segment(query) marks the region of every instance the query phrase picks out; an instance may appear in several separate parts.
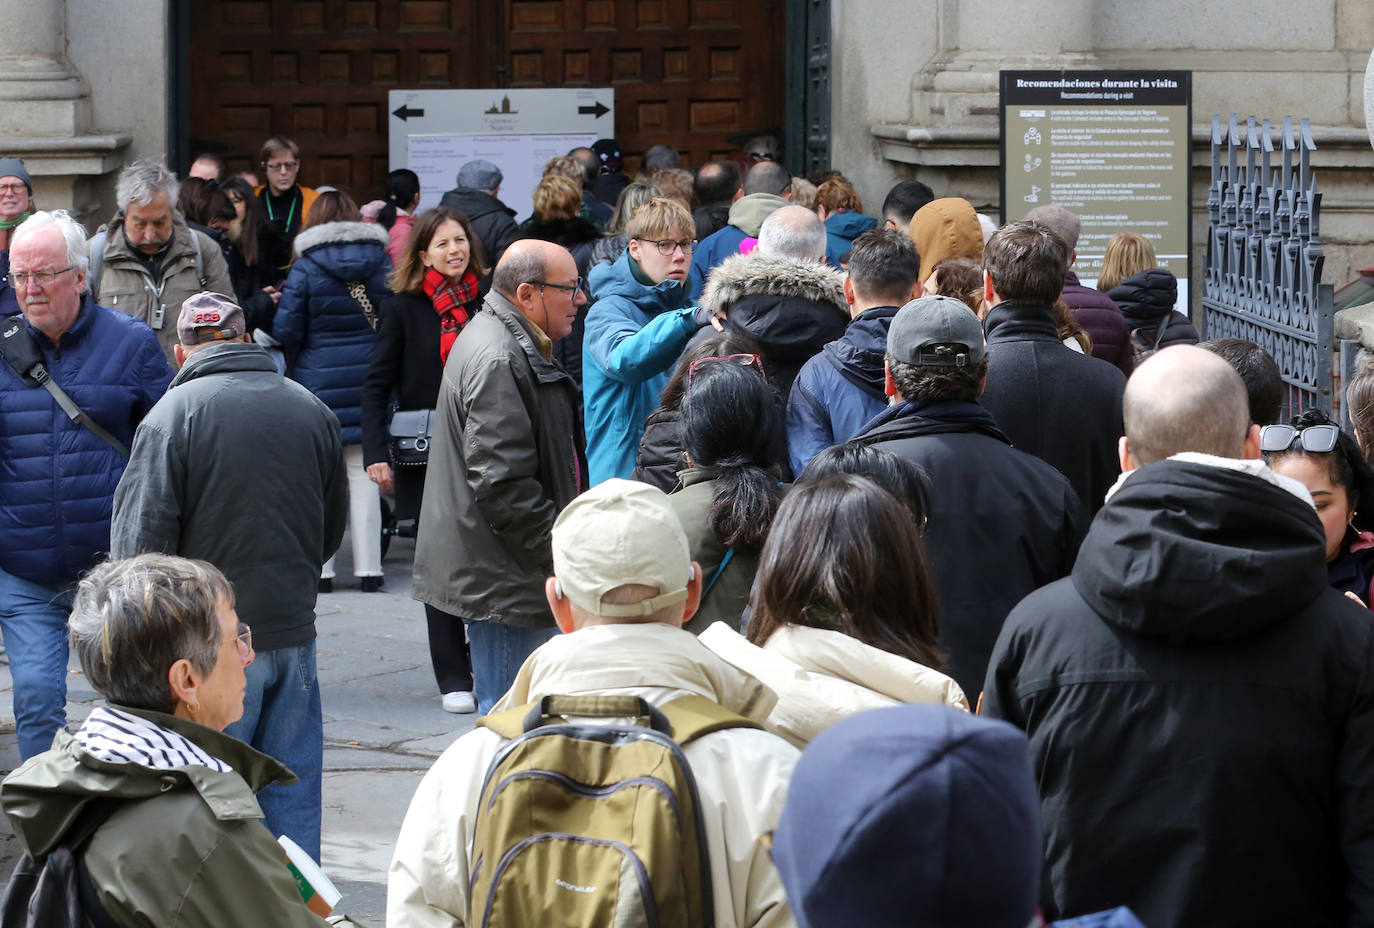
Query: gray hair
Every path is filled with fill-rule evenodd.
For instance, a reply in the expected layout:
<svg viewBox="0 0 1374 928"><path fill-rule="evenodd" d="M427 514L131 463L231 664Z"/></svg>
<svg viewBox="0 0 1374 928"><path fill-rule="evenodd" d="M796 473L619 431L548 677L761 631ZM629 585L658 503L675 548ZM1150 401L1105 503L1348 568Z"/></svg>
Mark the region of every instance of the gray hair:
<svg viewBox="0 0 1374 928"><path fill-rule="evenodd" d="M56 228L64 238L68 264L81 274L86 274L89 266L89 249L85 229L66 210L36 211L16 228L10 243L10 248L50 228Z"/></svg>
<svg viewBox="0 0 1374 928"><path fill-rule="evenodd" d="M503 255L493 273L491 288L509 300L514 301L517 288L522 283L544 280L548 268L547 255L539 250L531 248L510 248Z"/></svg>
<svg viewBox="0 0 1374 928"><path fill-rule="evenodd" d="M149 203L161 193L167 193L169 205L175 208L178 201L179 184L175 176L161 163L144 159L139 159L128 165L121 172L116 183L116 204L121 211L132 205Z"/></svg>
<svg viewBox="0 0 1374 928"><path fill-rule="evenodd" d="M655 170L679 168L681 164L679 151L671 146L663 144L657 144L648 149L643 160L643 170L650 172Z"/></svg>
<svg viewBox="0 0 1374 928"><path fill-rule="evenodd" d="M208 675L215 667L221 643L217 604L222 599L233 607L233 591L222 573L210 563L162 554L143 554L129 559L106 561L89 572L79 584L69 622L70 642L92 687L113 704L170 713L177 704L168 679L168 669L179 659L187 659L198 672Z"/></svg>
<svg viewBox="0 0 1374 928"><path fill-rule="evenodd" d="M1059 235L1071 252L1076 249L1081 229L1081 222L1078 216L1064 207L1054 204L1045 204L1032 209L1022 219L1038 223L1049 228Z"/></svg>
<svg viewBox="0 0 1374 928"><path fill-rule="evenodd" d="M815 213L800 206L790 206L777 209L765 219L760 229L757 249L761 254L781 255L806 260L818 261L824 258L826 252L827 238L825 227Z"/></svg>

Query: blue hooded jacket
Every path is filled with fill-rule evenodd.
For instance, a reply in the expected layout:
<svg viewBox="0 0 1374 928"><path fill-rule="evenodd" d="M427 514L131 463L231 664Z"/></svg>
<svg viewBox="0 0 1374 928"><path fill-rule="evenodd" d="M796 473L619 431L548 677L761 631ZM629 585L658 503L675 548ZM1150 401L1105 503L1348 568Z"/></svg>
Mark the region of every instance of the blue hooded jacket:
<svg viewBox="0 0 1374 928"><path fill-rule="evenodd" d="M583 351L584 412L590 485L594 485L612 477L629 478L635 464L638 444L648 416L657 408L661 393L682 350L698 328L689 296L691 279L683 284L668 279L654 286L641 283L634 275L628 250L612 265L600 264L591 271L589 286L594 303L587 315Z"/></svg>
<svg viewBox="0 0 1374 928"><path fill-rule="evenodd" d="M112 501L127 461L95 434L70 420L45 389L22 382L6 364L0 363L0 570L51 589L71 584L109 550ZM128 447L138 424L164 393L173 377L155 333L144 322L122 312L99 306L85 296L77 318L55 345L18 315L3 323L23 325L41 351L50 376L95 421Z"/></svg>
<svg viewBox="0 0 1374 928"><path fill-rule="evenodd" d="M298 350L291 376L328 405L340 421L343 445L361 444L362 384L370 365L376 334L357 301L349 292L349 283L362 282L375 312L389 293L386 282L392 266L385 248L389 242L388 230L375 223L335 222L307 228L296 237L294 246L300 257L292 267L283 289L273 326L273 335L285 348Z"/></svg>
<svg viewBox="0 0 1374 928"><path fill-rule="evenodd" d="M884 363L888 330L899 306L871 307L852 320L842 337L827 344L820 354L807 361L792 386L787 405L787 433L790 463L794 474L800 476L813 456L832 445L846 442L858 434L867 423L889 405L884 390Z"/></svg>
<svg viewBox="0 0 1374 928"><path fill-rule="evenodd" d="M877 225L877 219L858 213L850 212L832 213L824 222L827 234L827 254L836 259L846 254L851 248L854 239L864 232Z"/></svg>

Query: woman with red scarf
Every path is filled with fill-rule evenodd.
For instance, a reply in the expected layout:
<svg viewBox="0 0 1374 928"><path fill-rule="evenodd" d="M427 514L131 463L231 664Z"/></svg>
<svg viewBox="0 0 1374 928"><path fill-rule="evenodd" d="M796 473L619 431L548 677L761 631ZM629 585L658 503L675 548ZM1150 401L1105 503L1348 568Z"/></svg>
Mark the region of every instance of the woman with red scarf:
<svg viewBox="0 0 1374 928"><path fill-rule="evenodd" d="M382 304L372 363L363 385L362 420L364 462L369 476L381 489L394 489L396 519L406 520L418 518L426 466L392 466L388 430L389 410L422 410L435 408L445 361L460 331L480 306L479 282L488 274L478 253L481 247L464 213L440 206L418 216L390 282L394 295ZM475 712L472 675L462 620L426 605L431 657L445 711Z"/></svg>

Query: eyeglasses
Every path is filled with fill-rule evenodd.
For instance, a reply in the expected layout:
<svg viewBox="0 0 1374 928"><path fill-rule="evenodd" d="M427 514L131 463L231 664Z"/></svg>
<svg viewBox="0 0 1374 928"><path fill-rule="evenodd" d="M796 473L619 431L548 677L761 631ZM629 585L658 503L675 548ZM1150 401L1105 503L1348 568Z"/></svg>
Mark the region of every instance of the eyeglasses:
<svg viewBox="0 0 1374 928"><path fill-rule="evenodd" d="M542 287L549 287L568 292L575 292L583 289L584 283L583 277L578 276L573 285L563 285L545 281L528 281L532 285Z"/></svg>
<svg viewBox="0 0 1374 928"><path fill-rule="evenodd" d="M288 162L269 162L264 164L265 169L272 172L287 172L295 170L299 167L299 162L295 161Z"/></svg>
<svg viewBox="0 0 1374 928"><path fill-rule="evenodd" d="M250 626L245 623L239 622L237 628L236 643L240 656L245 659L251 659L254 653L252 642L252 634Z"/></svg>
<svg viewBox="0 0 1374 928"><path fill-rule="evenodd" d="M27 191L26 185L21 182L17 183L5 184L0 184L0 193L23 193Z"/></svg>
<svg viewBox="0 0 1374 928"><path fill-rule="evenodd" d="M20 289L26 287L29 281L33 280L42 288L49 286L57 277L66 272L75 269L70 265L62 269L53 271L20 272L12 271L9 276L15 288Z"/></svg>
<svg viewBox="0 0 1374 928"><path fill-rule="evenodd" d="M733 363L756 370L766 383L767 379L760 356L756 354L731 354L733 355L705 357L691 362L688 369L688 391L692 388L693 381L698 368L708 363L720 362Z"/></svg>
<svg viewBox="0 0 1374 928"><path fill-rule="evenodd" d="M640 238L635 240L642 242L648 242L654 245L662 256L672 256L678 247L681 247L684 253L689 256L693 253L697 243L696 241L650 240Z"/></svg>
<svg viewBox="0 0 1374 928"><path fill-rule="evenodd" d="M761 151L757 152L749 152L748 155L757 162L771 161L775 160L773 154L767 151Z"/></svg>
<svg viewBox="0 0 1374 928"><path fill-rule="evenodd" d="M1340 433L1339 427L1332 425L1316 425L1300 428L1288 425L1267 425L1261 429L1261 452L1266 453L1280 453L1288 451L1298 440L1303 451L1314 454L1324 454L1336 450Z"/></svg>

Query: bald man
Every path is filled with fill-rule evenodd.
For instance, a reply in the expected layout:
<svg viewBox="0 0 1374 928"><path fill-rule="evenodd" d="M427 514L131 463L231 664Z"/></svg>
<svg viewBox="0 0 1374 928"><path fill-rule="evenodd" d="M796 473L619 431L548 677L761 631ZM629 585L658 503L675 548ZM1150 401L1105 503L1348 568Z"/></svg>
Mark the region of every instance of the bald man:
<svg viewBox="0 0 1374 928"><path fill-rule="evenodd" d="M1124 473L1095 518L1070 576L1030 595L1009 615L992 656L981 711L1026 731L1042 798L1047 856L1046 916L1054 918L1126 904L1151 928L1191 925L1334 925L1374 923L1374 626L1369 613L1328 586L1323 530L1305 488L1263 465L1242 379L1223 359L1194 346L1162 350L1136 370L1125 391L1125 435L1118 446Z"/></svg>
<svg viewBox="0 0 1374 928"><path fill-rule="evenodd" d="M560 245L523 239L508 247L496 266L484 307L459 333L446 363L435 415L425 501L418 527L412 596L428 605L431 638L446 627L460 636L465 625L471 650L477 709L484 714L507 689L527 654L558 632L543 594L543 581L551 572L550 535L556 515L587 485L579 390L570 375L552 360L553 342L567 335L586 297L572 255Z"/></svg>

